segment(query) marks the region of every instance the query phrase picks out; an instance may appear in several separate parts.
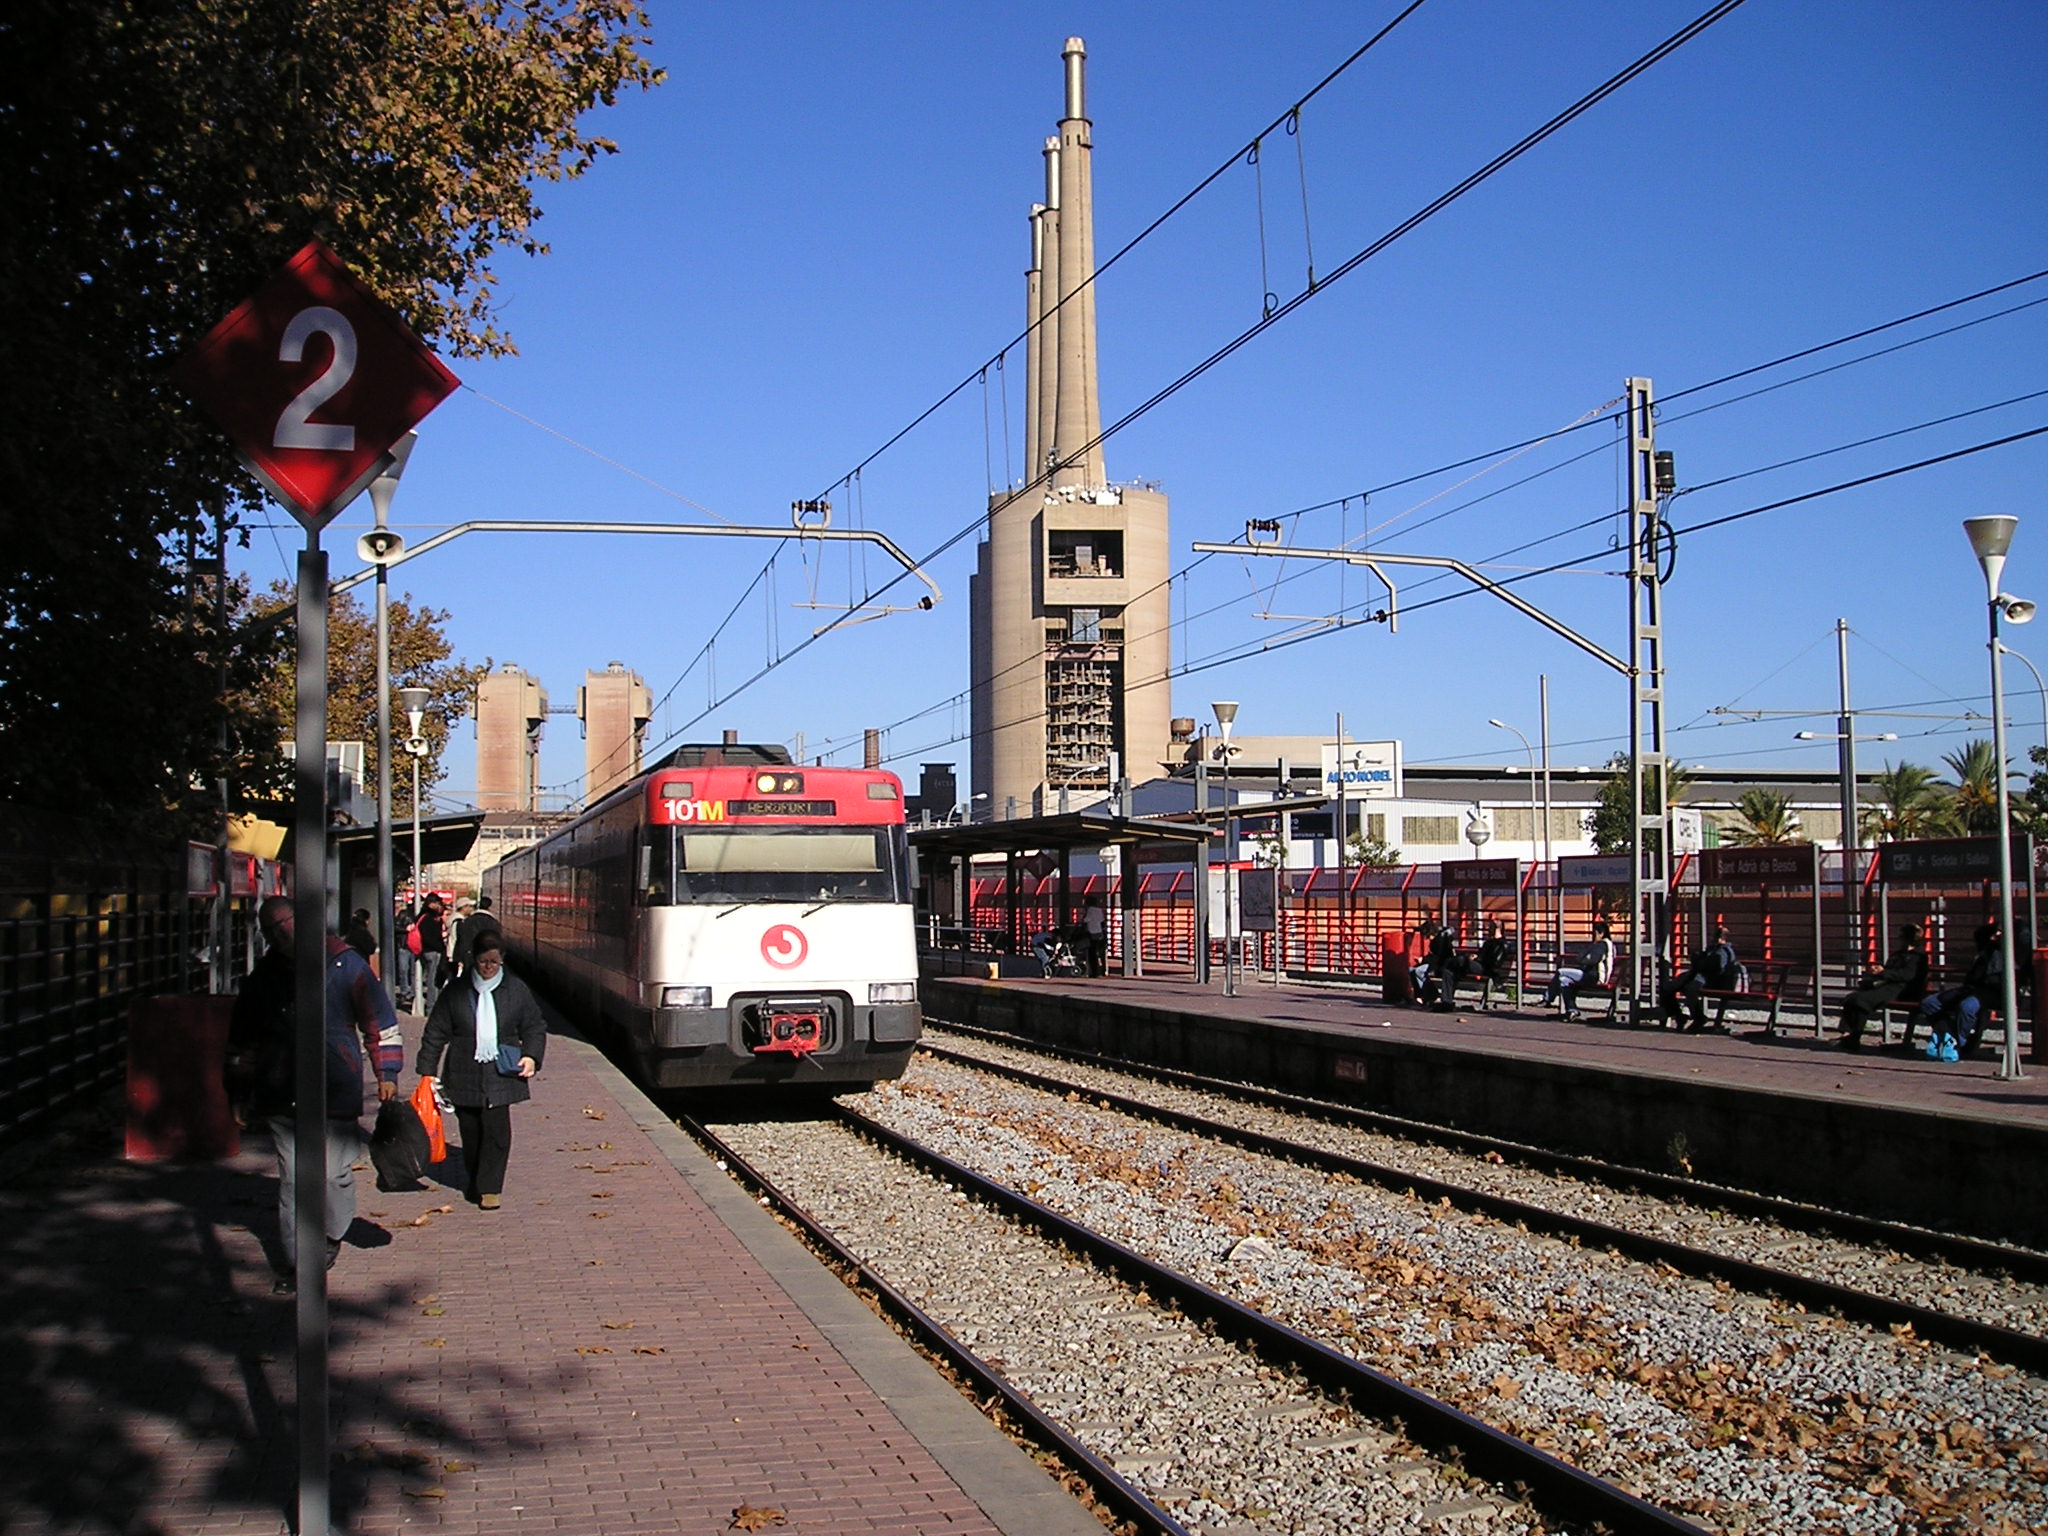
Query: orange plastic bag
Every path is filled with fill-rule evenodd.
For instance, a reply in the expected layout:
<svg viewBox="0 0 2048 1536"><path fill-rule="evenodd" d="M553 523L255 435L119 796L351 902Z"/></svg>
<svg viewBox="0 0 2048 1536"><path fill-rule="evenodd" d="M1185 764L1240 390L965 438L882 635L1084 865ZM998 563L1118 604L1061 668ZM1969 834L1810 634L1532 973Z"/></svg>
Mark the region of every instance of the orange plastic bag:
<svg viewBox="0 0 2048 1536"><path fill-rule="evenodd" d="M444 1160L448 1152L442 1114L435 1093L434 1079L422 1076L411 1096L411 1103L428 1135L430 1146L430 1162L437 1163Z"/></svg>

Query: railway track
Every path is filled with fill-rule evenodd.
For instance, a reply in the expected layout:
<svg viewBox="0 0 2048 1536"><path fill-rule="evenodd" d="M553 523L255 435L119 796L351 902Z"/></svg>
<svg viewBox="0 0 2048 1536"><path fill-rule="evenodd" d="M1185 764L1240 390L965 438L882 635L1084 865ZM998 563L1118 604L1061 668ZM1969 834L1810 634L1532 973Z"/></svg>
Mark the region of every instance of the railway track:
<svg viewBox="0 0 2048 1536"><path fill-rule="evenodd" d="M1609 1240L1613 1213L1578 1234L1427 1191L1404 1169L1395 1189L1285 1145L1260 1148L1235 1124L1217 1135L1119 1107L1106 1079L1070 1064L1038 1085L927 1057L904 1082L861 1101L889 1134L928 1144L924 1174L873 1173L847 1128L739 1127L768 1176L995 1366L990 1370L1040 1406L1079 1402L1056 1420L1169 1517L1201 1531L1457 1529L1460 1520L1491 1521L1486 1530L1577 1528L1832 1532L2025 1531L2048 1525L2048 1383L1981 1348L1967 1359L1896 1318L1859 1323L1790 1298L1775 1271L1754 1291L1710 1267L1683 1270L1663 1251ZM1361 1433L1363 1466L1321 1469L1324 1482L1369 1488L1396 1478L1448 1481L1372 1512L1250 1517L1257 1496L1202 1503L1198 1492L1237 1474L1210 1471L1215 1430L1172 1407L1180 1377L1165 1367L1115 1387L1072 1378L1078 1362L1018 1342L1055 1325L989 1310L1024 1306L1037 1283L1067 1285L1066 1268L1009 1252L1010 1237L955 1231L968 1218L1038 1221L1038 1207L1074 1226L1057 1240L1123 1274L1123 1300L1098 1303L1116 1316L1153 1311L1200 1321L1219 1350L1242 1345L1281 1367L1312 1403L1265 1403L1221 1433L1251 1461L1268 1452L1312 1482L1331 1444ZM1546 1486L1544 1464L1502 1471L1497 1441L1474 1447L1391 1388L1341 1374L1362 1368L1648 1508L1587 1516L1575 1483ZM1330 1425L1346 1403L1379 1415L1377 1429ZM1305 1342L1250 1345L1250 1330L1269 1323ZM1102 1345L1128 1372L1154 1346ZM830 1133L838 1151L807 1154L783 1143ZM1587 1209L1610 1197L1578 1183L1564 1191ZM1320 1431L1275 1434L1299 1411ZM1518 1170L1480 1157L1474 1164L1504 1179Z"/></svg>
<svg viewBox="0 0 2048 1536"><path fill-rule="evenodd" d="M1176 1074L1169 1081L1228 1103L1234 1099L1288 1115L1281 1135L1164 1102L1150 1076L1101 1067L1055 1075L1015 1059L1035 1053L1009 1042L1006 1056L959 1049L927 1037L930 1055L1057 1094L1082 1094L1123 1113L1392 1190L1401 1190L1466 1211L1748 1291L1982 1356L2048 1376L2048 1256L1860 1218L1847 1218L1761 1197L1742 1197L1743 1215L1798 1230L1893 1253L1914 1252L1990 1280L2037 1292L2035 1308L2014 1308L2027 1326L2010 1326L1690 1242L1561 1208L1562 1199L1541 1203L1421 1173L1411 1166L1360 1157L1301 1135L1305 1122L1351 1127L1381 1118ZM1721 1203L1722 1192L1696 1182L1652 1177L1660 1198ZM1613 1181L1627 1171L1509 1146L1518 1158L1531 1153L1555 1168L1568 1167L1581 1179L1598 1170ZM1951 1288L1960 1300L1980 1305L1986 1292ZM1481 1156L1505 1160L1504 1143L1490 1142ZM1586 1185L1576 1182L1561 1194L1583 1201Z"/></svg>
<svg viewBox="0 0 2048 1536"><path fill-rule="evenodd" d="M1119 1519L1164 1536L1188 1536L1203 1530L1429 1530L1483 1523L1488 1531L1602 1530L1618 1536L1702 1536L1704 1529L1356 1360L870 1119L841 1105L846 1130L921 1172L942 1204L967 1201L1008 1225L1008 1240L990 1239L1010 1264L1065 1279L1075 1273L1068 1256L1082 1255L1097 1271L1079 1281L1036 1288L1047 1311L1039 1327L1051 1339L1073 1341L1077 1327L1112 1360L1129 1342L1118 1321L1139 1317L1147 1355L1171 1352L1173 1363L1148 1362L1153 1374L1238 1377L1253 1383L1235 1414L1214 1407L1218 1394L1208 1381L1190 1386L1198 1405L1167 1408L1234 1434L1209 1436L1231 1461L1259 1462L1258 1441L1279 1435L1300 1449L1306 1475L1290 1479L1267 1466L1252 1500L1231 1500L1210 1484L1180 1486L1143 1475L1164 1468L1186 1476L1175 1448L1156 1443L1100 1449L1089 1439L1091 1407L1076 1417L1072 1393L1028 1391L1011 1378L1059 1377L1062 1362L1021 1360L1017 1333L996 1335L994 1355L968 1340L983 1328L941 1320L782 1185L759 1152L749 1157L736 1127L684 1124L770 1201L887 1311L1034 1442L1052 1448ZM1359 1503L1356 1511L1291 1507L1285 1499L1290 1481L1323 1492L1323 1501ZM1353 1498L1361 1458L1385 1473L1376 1495ZM1214 1518L1186 1524L1167 1504L1195 1504ZM1156 1415L1163 1392L1145 1391L1145 1408ZM1035 1253L1019 1246L1022 1233L1034 1238Z"/></svg>

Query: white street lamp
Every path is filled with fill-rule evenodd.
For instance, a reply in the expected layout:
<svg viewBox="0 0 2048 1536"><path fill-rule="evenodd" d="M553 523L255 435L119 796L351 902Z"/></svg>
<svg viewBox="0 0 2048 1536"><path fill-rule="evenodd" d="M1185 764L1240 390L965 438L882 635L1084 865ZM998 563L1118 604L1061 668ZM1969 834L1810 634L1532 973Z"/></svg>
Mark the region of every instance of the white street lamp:
<svg viewBox="0 0 2048 1536"><path fill-rule="evenodd" d="M1984 516L1964 520L1963 526L1986 578L1992 685L1993 744L1995 761L2001 945L2003 968L2002 1006L2005 1042L1998 1076L2013 1081L2023 1077L2019 1064L2016 965L2013 924L2010 814L2002 672L2003 647L1999 637L2000 616L2015 624L2024 624L2033 618L2037 606L2028 600L2011 597L2000 590L2000 580L2018 520L2011 516Z"/></svg>
<svg viewBox="0 0 2048 1536"><path fill-rule="evenodd" d="M422 733L423 714L429 698L429 690L422 687L407 687L399 691L401 702L408 716L409 732L406 749L413 763L412 901L416 915L422 898L421 881L421 823L420 764L428 749L428 744Z"/></svg>
<svg viewBox="0 0 2048 1536"><path fill-rule="evenodd" d="M388 609L388 561L402 550L402 538L387 527L390 506L418 434L408 431L389 449L386 465L368 487L376 526L359 540L359 553L376 565L375 623L377 799L378 952L390 975L395 933L391 813L390 659Z"/></svg>
<svg viewBox="0 0 2048 1536"><path fill-rule="evenodd" d="M1220 751L1223 767L1222 780L1225 844L1224 913L1225 962L1224 973L1224 996L1237 996L1236 965L1235 905L1233 899L1233 862L1235 858L1235 844L1229 778L1230 759L1233 751L1230 741L1231 730L1238 711L1237 702L1214 702L1211 707L1222 738Z"/></svg>

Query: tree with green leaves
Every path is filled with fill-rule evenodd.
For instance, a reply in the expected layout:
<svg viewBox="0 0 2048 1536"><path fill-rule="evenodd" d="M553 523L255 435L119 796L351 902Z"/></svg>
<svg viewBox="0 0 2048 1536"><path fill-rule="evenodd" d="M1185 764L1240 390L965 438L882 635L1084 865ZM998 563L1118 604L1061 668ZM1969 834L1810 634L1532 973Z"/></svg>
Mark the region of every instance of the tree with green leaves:
<svg viewBox="0 0 2048 1536"><path fill-rule="evenodd" d="M1945 820L1956 835L1971 836L1995 835L1999 824L1997 800L2000 768L1992 741L1976 739L1967 743L1961 751L1944 755L1943 761L1954 776L1954 782L1949 786Z"/></svg>
<svg viewBox="0 0 2048 1536"><path fill-rule="evenodd" d="M0 9L0 53L15 62L0 108L0 326L8 356L0 375L0 471L13 505L0 598L0 800L59 806L143 831L203 830L218 813L219 778L244 773L250 728L226 718L262 664L265 636L243 643L221 623L214 591L226 542L263 496L217 428L168 383L169 366L311 237L321 237L428 341L459 357L511 351L496 321L495 261L503 252L544 253L534 232L539 184L578 177L616 146L580 126L586 113L661 78L643 55L648 18L633 0L336 0L292 5L216 0L138 6L131 0L15 0Z"/></svg>
<svg viewBox="0 0 2048 1536"><path fill-rule="evenodd" d="M1799 817L1791 808L1789 796L1780 791L1764 788L1752 788L1741 792L1734 807L1739 822L1722 830L1722 838L1732 846L1778 846L1806 842Z"/></svg>
<svg viewBox="0 0 2048 1536"><path fill-rule="evenodd" d="M1616 752L1609 761L1610 776L1602 783L1594 809L1584 817L1585 828L1597 851L1603 855L1626 854L1629 850L1632 826L1632 787L1628 755ZM1672 760L1665 774L1669 803L1680 804L1691 787L1692 775L1684 765ZM1656 775L1646 767L1645 779L1648 804L1652 817L1660 817L1665 807L1658 800ZM1659 844L1659 832L1655 826L1648 829L1648 845L1653 848Z"/></svg>
<svg viewBox="0 0 2048 1536"><path fill-rule="evenodd" d="M491 663L472 664L456 658L444 630L449 613L414 604L410 594L390 600L387 614L392 688L425 687L430 696L421 727L430 749L419 765L421 793L431 814L432 789L446 776L442 763L451 728L471 711L479 682ZM374 789L377 774L375 613L357 600L353 591L331 595L328 614L328 740L363 742L366 785ZM289 650L281 652L244 703L250 716L273 722L278 743L290 735L295 704L296 664ZM408 819L412 814L412 773L401 745L408 723L393 697L393 816ZM253 615L258 622L293 613L294 593L282 582L273 585Z"/></svg>
<svg viewBox="0 0 2048 1536"><path fill-rule="evenodd" d="M1903 841L1936 835L1944 807L1938 777L1932 769L1905 761L1895 766L1887 760L1883 771L1873 776L1874 803L1865 804L1861 820L1862 835L1875 842Z"/></svg>
<svg viewBox="0 0 2048 1536"><path fill-rule="evenodd" d="M1370 869L1397 868L1403 860L1400 851L1387 842L1383 835L1354 833L1347 844L1347 857L1352 866Z"/></svg>

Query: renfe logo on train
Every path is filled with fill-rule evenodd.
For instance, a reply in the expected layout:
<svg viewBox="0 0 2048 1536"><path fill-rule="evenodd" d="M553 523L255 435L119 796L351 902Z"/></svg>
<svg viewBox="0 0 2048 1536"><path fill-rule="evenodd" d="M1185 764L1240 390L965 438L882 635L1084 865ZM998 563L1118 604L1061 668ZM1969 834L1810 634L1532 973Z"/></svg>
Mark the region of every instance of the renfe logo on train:
<svg viewBox="0 0 2048 1536"><path fill-rule="evenodd" d="M779 969L792 969L802 964L808 954L808 942L802 931L793 925L784 923L773 926L765 932L760 943L760 953L767 963Z"/></svg>

